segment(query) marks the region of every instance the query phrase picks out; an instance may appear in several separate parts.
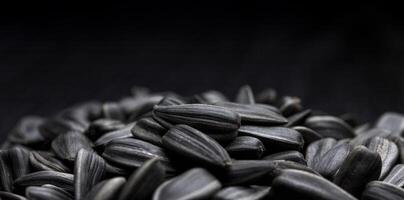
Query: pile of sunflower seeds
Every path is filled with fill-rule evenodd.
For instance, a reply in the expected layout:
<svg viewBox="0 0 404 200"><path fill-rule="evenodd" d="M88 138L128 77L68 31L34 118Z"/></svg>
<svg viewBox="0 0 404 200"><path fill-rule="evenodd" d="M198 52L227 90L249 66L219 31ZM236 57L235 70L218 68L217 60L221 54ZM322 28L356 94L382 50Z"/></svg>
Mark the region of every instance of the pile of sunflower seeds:
<svg viewBox="0 0 404 200"><path fill-rule="evenodd" d="M52 117L28 116L20 120L1 147L0 154L0 199L22 200L26 199L39 200L187 200L203 199L224 200L296 199L329 200L371 200L404 199L404 140L402 136L404 128L404 116L396 113L386 113L373 123L359 124L357 120L348 114L336 116L305 108L298 97L287 96L279 97L274 89L267 89L255 95L249 86L242 86L232 102L220 92L211 90L189 97L181 96L172 92L152 93L143 87L132 88L132 94L115 102L85 102L64 110Z"/></svg>

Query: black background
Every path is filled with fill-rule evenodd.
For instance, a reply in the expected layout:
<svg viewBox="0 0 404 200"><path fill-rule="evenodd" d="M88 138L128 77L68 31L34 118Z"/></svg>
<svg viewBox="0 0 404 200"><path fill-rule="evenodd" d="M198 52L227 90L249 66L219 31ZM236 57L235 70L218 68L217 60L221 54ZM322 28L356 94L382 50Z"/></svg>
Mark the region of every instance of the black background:
<svg viewBox="0 0 404 200"><path fill-rule="evenodd" d="M233 96L241 85L249 83L257 93L267 87L276 88L280 94L300 96L307 107L324 110L336 115L350 110L363 120L373 120L383 112L392 110L404 112L404 85L402 80L404 73L404 35L402 15L403 5L358 4L295 4L291 2L273 3L252 1L242 2L233 1L209 2L138 2L95 2L43 3L23 1L1 6L0 49L0 131L6 133L20 117L27 114L36 114L48 116L65 107L80 101L92 99L113 100L129 93L129 88L134 85L150 87L154 91L173 90L185 95L196 93L213 88Z"/></svg>

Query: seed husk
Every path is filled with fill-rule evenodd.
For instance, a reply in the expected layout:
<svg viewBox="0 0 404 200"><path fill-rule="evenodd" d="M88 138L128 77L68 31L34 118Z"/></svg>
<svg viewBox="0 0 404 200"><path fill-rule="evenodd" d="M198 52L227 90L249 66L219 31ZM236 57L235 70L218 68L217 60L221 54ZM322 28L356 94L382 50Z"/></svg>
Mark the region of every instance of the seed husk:
<svg viewBox="0 0 404 200"><path fill-rule="evenodd" d="M113 200L117 198L119 194L126 182L126 179L123 177L113 177L115 178L108 179L100 182L91 189L88 193L85 199L88 200Z"/></svg>
<svg viewBox="0 0 404 200"><path fill-rule="evenodd" d="M370 139L376 137L382 137L386 138L390 137L391 133L392 132L384 129L377 128L373 128L368 130L367 130L358 135L354 138L352 139L350 143L356 146L359 145L363 145Z"/></svg>
<svg viewBox="0 0 404 200"><path fill-rule="evenodd" d="M76 122L59 117L55 117L55 118L48 119L43 122L39 127L39 130L41 134L47 141L51 141L57 137L57 136L72 132L85 133L83 132L87 129L84 126Z"/></svg>
<svg viewBox="0 0 404 200"><path fill-rule="evenodd" d="M299 112L302 110L302 107L300 98L296 97L286 96L282 99L282 103L280 107L281 113L285 116L290 116Z"/></svg>
<svg viewBox="0 0 404 200"><path fill-rule="evenodd" d="M160 146L162 145L162 136L166 133L167 129L162 126L152 118L148 117L149 118L144 118L139 120L133 127L131 130L132 133L134 138L141 139L141 140L149 142L155 145Z"/></svg>
<svg viewBox="0 0 404 200"><path fill-rule="evenodd" d="M72 200L72 196L61 189L57 189L57 187L45 187L35 186L31 186L26 189L26 195L29 199L36 200Z"/></svg>
<svg viewBox="0 0 404 200"><path fill-rule="evenodd" d="M215 194L221 188L221 184L216 178L203 168L193 168L176 177L172 179L167 181L158 187L153 196L152 200L188 200L207 199Z"/></svg>
<svg viewBox="0 0 404 200"><path fill-rule="evenodd" d="M92 148L92 143L83 135L79 133L75 132L70 132L59 136L53 140L51 145L53 151L60 159L65 160L69 162L74 162L77 154L79 150L83 148L89 150L93 149Z"/></svg>
<svg viewBox="0 0 404 200"><path fill-rule="evenodd" d="M270 193L273 199L293 199L316 200L356 200L356 198L351 195L331 182L319 176L313 174L298 170L283 170L279 176L274 179L271 189Z"/></svg>
<svg viewBox="0 0 404 200"><path fill-rule="evenodd" d="M91 122L88 128L85 133L88 138L94 141L95 140L96 140L106 133L118 130L124 128L125 126L122 122L117 120L109 119L101 118L103 119L94 120L96 121Z"/></svg>
<svg viewBox="0 0 404 200"><path fill-rule="evenodd" d="M399 187L403 187L404 185L404 164L396 164L389 173L383 180L383 182L384 182L395 185Z"/></svg>
<svg viewBox="0 0 404 200"><path fill-rule="evenodd" d="M352 127L342 120L336 117L332 116L312 116L307 119L305 123L305 126L312 129L317 132L324 137L331 137L337 139L351 138L355 137Z"/></svg>
<svg viewBox="0 0 404 200"><path fill-rule="evenodd" d="M224 102L228 101L227 97L220 92L218 91L213 90L209 90L209 91L204 92L200 95L207 103L212 104L218 102Z"/></svg>
<svg viewBox="0 0 404 200"><path fill-rule="evenodd" d="M309 109L299 112L296 113L288 117L288 123L284 126L286 127L290 127L294 126L303 125L306 119L310 116L312 111Z"/></svg>
<svg viewBox="0 0 404 200"><path fill-rule="evenodd" d="M249 85L245 85L240 88L236 97L236 98L235 102L243 104L255 104L255 100L254 95L252 89Z"/></svg>
<svg viewBox="0 0 404 200"><path fill-rule="evenodd" d="M144 164L129 177L127 182L122 189L119 196L118 200L136 200L149 199L152 195L155 190L160 184L164 182L165 176L166 176L164 167L160 163L158 159L154 158L144 163Z"/></svg>
<svg viewBox="0 0 404 200"><path fill-rule="evenodd" d="M225 149L213 139L201 132L189 126L185 125L178 125L171 128L163 137L163 146L172 152L181 157L190 159L195 162L199 164L205 165L208 167L217 167L222 168L226 167L231 163L231 159Z"/></svg>
<svg viewBox="0 0 404 200"><path fill-rule="evenodd" d="M296 126L291 128L299 132L302 136L304 140L305 144L305 146L307 146L313 142L319 140L323 138L322 136L315 131L309 128L302 126Z"/></svg>
<svg viewBox="0 0 404 200"><path fill-rule="evenodd" d="M249 136L257 138L264 143L265 147L270 151L275 151L296 150L300 150L303 148L304 142L303 138L300 133L292 129L283 127L271 127L249 126L241 126L239 130L239 136Z"/></svg>
<svg viewBox="0 0 404 200"><path fill-rule="evenodd" d="M242 124L250 124L273 125L287 124L288 120L278 112L274 111L271 107L271 109L266 109L261 105L253 104L255 105L242 104L227 102L218 102L214 104L216 105L231 110L239 114L241 121Z"/></svg>
<svg viewBox="0 0 404 200"><path fill-rule="evenodd" d="M231 186L222 189L214 195L212 199L215 200L260 200L264 199L269 196L270 187L254 186L247 187L239 186Z"/></svg>
<svg viewBox="0 0 404 200"><path fill-rule="evenodd" d="M402 134L404 130L404 116L400 114L392 112L386 112L388 113L384 113L377 121L375 125L376 128L384 129L390 131L395 134L398 135Z"/></svg>
<svg viewBox="0 0 404 200"><path fill-rule="evenodd" d="M122 108L117 103L113 102L107 102L102 105L102 115L104 118L117 120L120 121L124 121L125 119L125 114Z"/></svg>
<svg viewBox="0 0 404 200"><path fill-rule="evenodd" d="M9 150L9 155L11 162L12 170L13 174L13 178L16 179L30 172L29 159L29 151L23 148L19 147L14 147Z"/></svg>
<svg viewBox="0 0 404 200"><path fill-rule="evenodd" d="M37 145L43 143L45 140L41 134L39 130L39 126L44 122L44 119L40 117L36 116L28 116L21 119L20 120L16 125L12 131L9 137L9 140L14 143L31 146L33 145Z"/></svg>
<svg viewBox="0 0 404 200"><path fill-rule="evenodd" d="M28 199L24 197L10 192L0 191L0 199L7 200L26 200Z"/></svg>
<svg viewBox="0 0 404 200"><path fill-rule="evenodd" d="M164 149L147 142L136 139L130 138L125 138L123 139L114 140L107 144L104 151L102 155L106 160L119 166L126 168L131 168L131 169L140 167L143 163L152 158L156 157L160 159L163 163L168 163L168 159L165 153Z"/></svg>
<svg viewBox="0 0 404 200"><path fill-rule="evenodd" d="M13 188L12 186L13 182L12 167L11 169L10 162L9 151L7 150L0 150L0 190L2 191L11 192Z"/></svg>
<svg viewBox="0 0 404 200"><path fill-rule="evenodd" d="M133 136L131 130L133 127L135 123L133 123L126 125L124 128L114 131L106 133L95 141L94 145L99 148L103 148L105 145L114 140L122 139L125 138L129 138Z"/></svg>
<svg viewBox="0 0 404 200"><path fill-rule="evenodd" d="M51 171L66 172L70 172L69 168L63 164L60 160L49 155L44 153L32 151L33 152L30 152L29 160L32 167L37 171Z"/></svg>
<svg viewBox="0 0 404 200"><path fill-rule="evenodd" d="M339 186L346 191L357 197L360 197L360 195L365 188L366 184L371 181L378 180L381 171L382 165L382 161L378 153L370 151L366 147L362 146L358 146L351 152L341 166L334 178L334 183Z"/></svg>
<svg viewBox="0 0 404 200"><path fill-rule="evenodd" d="M307 165L307 163L305 159L303 154L298 151L284 151L286 152L281 152L269 155L261 159L266 160L283 160L292 161L303 165Z"/></svg>
<svg viewBox="0 0 404 200"><path fill-rule="evenodd" d="M256 100L259 103L263 103L272 105L275 104L275 103L277 99L277 94L276 90L275 90L271 88L268 88L262 91L257 95Z"/></svg>
<svg viewBox="0 0 404 200"><path fill-rule="evenodd" d="M396 144L393 142L387 139L380 137L376 137L369 139L365 146L372 151L379 153L380 156L382 160L382 168L380 176L380 179L382 179L387 175L390 170L395 164L398 158L399 154L398 148Z"/></svg>
<svg viewBox="0 0 404 200"><path fill-rule="evenodd" d="M310 144L307 148L305 156L307 163L307 164L309 167L314 168L314 165L319 162L320 158L334 146L337 142L334 138L323 138L325 139L318 140Z"/></svg>
<svg viewBox="0 0 404 200"><path fill-rule="evenodd" d="M182 104L184 105L162 106L156 106L153 112L155 116L162 119L174 124L184 124L188 125L204 130L231 131L236 131L240 126L240 116L236 113L228 109L219 106L200 104Z"/></svg>
<svg viewBox="0 0 404 200"><path fill-rule="evenodd" d="M23 176L15 180L14 185L20 187L37 186L41 186L45 184L51 184L59 187L62 188L67 191L72 192L74 191L73 181L74 177L73 174L51 171L40 171L38 172L30 173Z"/></svg>
<svg viewBox="0 0 404 200"><path fill-rule="evenodd" d="M80 200L84 198L93 186L97 184L101 180L102 180L105 174L106 170L106 165L104 159L96 154L95 152L86 150L87 149L81 149L77 154L74 170L74 174L75 196L75 200Z"/></svg>
<svg viewBox="0 0 404 200"><path fill-rule="evenodd" d="M226 150L232 158L241 159L258 159L262 156L265 151L265 147L262 142L258 139L253 137L247 136L240 136L235 139L228 145L226 146Z"/></svg>
<svg viewBox="0 0 404 200"><path fill-rule="evenodd" d="M368 184L364 192L363 192L361 200L399 200L404 199L404 190L401 188L394 185L378 181L373 181Z"/></svg>

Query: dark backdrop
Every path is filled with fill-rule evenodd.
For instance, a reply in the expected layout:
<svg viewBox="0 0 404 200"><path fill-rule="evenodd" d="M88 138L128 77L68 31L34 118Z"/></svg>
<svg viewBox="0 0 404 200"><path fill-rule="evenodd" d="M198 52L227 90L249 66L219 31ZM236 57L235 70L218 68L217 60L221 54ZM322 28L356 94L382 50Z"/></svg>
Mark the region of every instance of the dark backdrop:
<svg viewBox="0 0 404 200"><path fill-rule="evenodd" d="M182 94L191 94L214 88L222 91L229 95L234 95L240 85L249 83L257 92L267 87L277 88L280 94L300 96L306 106L325 110L335 114L351 111L364 120L373 120L384 111L394 110L404 112L403 56L404 39L402 19L402 5L358 4L341 5L336 3L324 5L314 4L297 5L290 2L280 3L265 3L253 1L241 2L165 2L151 1L143 4L133 1L129 3L74 2L62 3L15 2L11 5L0 5L1 16L0 39L0 131L6 133L22 115L31 114L49 115L62 108L76 102L91 99L115 99L128 93L132 85L146 86L155 91L174 90Z"/></svg>

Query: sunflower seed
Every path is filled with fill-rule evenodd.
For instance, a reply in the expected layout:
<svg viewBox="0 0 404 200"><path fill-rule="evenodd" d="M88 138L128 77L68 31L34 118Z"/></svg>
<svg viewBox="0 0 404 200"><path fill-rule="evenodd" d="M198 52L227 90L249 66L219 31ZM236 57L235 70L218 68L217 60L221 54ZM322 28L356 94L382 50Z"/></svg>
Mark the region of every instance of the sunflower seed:
<svg viewBox="0 0 404 200"><path fill-rule="evenodd" d="M59 158L65 160L69 162L74 162L76 156L79 150L83 148L89 150L93 149L92 148L92 143L83 135L79 133L75 132L70 132L59 136L53 140L51 145L52 149Z"/></svg>
<svg viewBox="0 0 404 200"><path fill-rule="evenodd" d="M270 109L263 109L262 105L254 105L240 104L228 102L218 102L214 104L216 105L225 108L229 109L237 113L238 113L241 118L241 123L244 124L267 124L269 125L284 124L288 122L288 120L280 114Z"/></svg>
<svg viewBox="0 0 404 200"><path fill-rule="evenodd" d="M369 183L366 188L362 195L362 196L361 200L400 200L404 199L404 191L402 188L386 183L378 181L374 181L370 183Z"/></svg>
<svg viewBox="0 0 404 200"><path fill-rule="evenodd" d="M167 96L165 97L156 105L161 106L167 106L178 105L185 104L185 102L183 100L176 96Z"/></svg>
<svg viewBox="0 0 404 200"><path fill-rule="evenodd" d="M314 168L314 165L319 162L320 158L334 146L337 142L335 139L331 138L323 138L325 139L318 140L314 142L309 145L306 151L305 157L307 162L307 165L312 168Z"/></svg>
<svg viewBox="0 0 404 200"><path fill-rule="evenodd" d="M296 126L291 128L299 132L302 136L304 140L305 144L305 146L307 146L313 142L322 138L322 136L313 130L309 128L302 126Z"/></svg>
<svg viewBox="0 0 404 200"><path fill-rule="evenodd" d="M115 177L101 182L94 186L88 193L85 199L88 200L113 200L117 198L124 185L126 181L126 179L122 177Z"/></svg>
<svg viewBox="0 0 404 200"><path fill-rule="evenodd" d="M277 94L276 90L275 90L271 88L267 88L259 93L256 98L257 102L261 103L270 104L274 104L276 102L277 98Z"/></svg>
<svg viewBox="0 0 404 200"><path fill-rule="evenodd" d="M25 197L9 192L0 191L0 199L5 200L28 200Z"/></svg>
<svg viewBox="0 0 404 200"><path fill-rule="evenodd" d="M404 163L404 138L403 138L399 136L390 136L389 139L394 142L397 146L399 151L399 161L400 163Z"/></svg>
<svg viewBox="0 0 404 200"><path fill-rule="evenodd" d="M90 124L86 132L85 131L86 136L90 138L91 140L95 140L97 139L106 133L109 132L115 131L121 129L125 127L125 125L121 122L117 120L109 119L99 119L90 123Z"/></svg>
<svg viewBox="0 0 404 200"><path fill-rule="evenodd" d="M118 176L128 176L131 172L132 170L124 168L118 167L108 163L106 163L106 171L107 175Z"/></svg>
<svg viewBox="0 0 404 200"><path fill-rule="evenodd" d="M224 96L221 92L213 90L209 90L201 94L201 96L207 103L211 104L217 102L224 102L228 101L228 100L225 95Z"/></svg>
<svg viewBox="0 0 404 200"><path fill-rule="evenodd" d="M242 185L259 184L268 182L265 175L274 170L275 170L275 166L274 162L265 160L236 160L232 162L232 163L226 171L226 173L222 174L222 182L226 185Z"/></svg>
<svg viewBox="0 0 404 200"><path fill-rule="evenodd" d="M325 200L356 200L356 198L352 196L348 193L332 183L322 177L298 170L284 170L279 176L274 179L271 189L270 194L273 199L299 199L316 200L320 199Z"/></svg>
<svg viewBox="0 0 404 200"><path fill-rule="evenodd" d="M9 152L8 150L0 150L0 190L2 191L11 192L12 190L13 177L12 176L12 169L10 165L10 161Z"/></svg>
<svg viewBox="0 0 404 200"><path fill-rule="evenodd" d="M286 127L290 127L304 124L305 120L310 116L312 111L309 109L299 112L296 113L288 117L288 123L284 126Z"/></svg>
<svg viewBox="0 0 404 200"><path fill-rule="evenodd" d="M125 185L120 193L118 200L136 200L149 199L153 193L156 188L164 181L165 175L165 170L161 164L160 164L158 159L154 158L145 163L129 177L128 181Z"/></svg>
<svg viewBox="0 0 404 200"><path fill-rule="evenodd" d="M399 187L403 187L404 185L404 164L398 164L394 166L390 172L383 181L384 182L395 185Z"/></svg>
<svg viewBox="0 0 404 200"><path fill-rule="evenodd" d="M255 104L255 100L253 92L250 86L249 85L245 85L240 88L236 97L236 101L237 103L246 104Z"/></svg>
<svg viewBox="0 0 404 200"><path fill-rule="evenodd" d="M391 112L386 112L388 113L384 113L378 120L375 125L376 128L384 129L396 134L396 135L400 135L404 130L404 116L400 114Z"/></svg>
<svg viewBox="0 0 404 200"><path fill-rule="evenodd" d="M98 183L102 179L105 174L106 170L106 165L104 160L94 152L88 151L82 148L78 153L76 158L74 170L74 174L75 196L75 200L79 200L84 199L85 196L94 185Z"/></svg>
<svg viewBox="0 0 404 200"><path fill-rule="evenodd" d="M302 109L301 101L300 98L296 97L293 97L287 96L282 99L282 103L280 107L281 113L285 116L290 116L301 111Z"/></svg>
<svg viewBox="0 0 404 200"><path fill-rule="evenodd" d="M135 124L136 123L132 123L127 125L123 128L115 131L110 132L105 134L95 141L94 146L99 147L103 147L110 142L114 140L128 138L132 137L132 133L131 130Z"/></svg>
<svg viewBox="0 0 404 200"><path fill-rule="evenodd" d="M36 172L28 174L27 174L15 180L14 185L20 187L36 186L40 186L46 184L51 184L59 187L62 188L67 191L72 192L74 191L73 182L74 176L71 174L59 172L49 171L38 171L40 172Z"/></svg>
<svg viewBox="0 0 404 200"><path fill-rule="evenodd" d="M29 154L28 150L25 149L20 147L14 147L9 150L9 157L10 157L13 174L13 178L15 179L20 177L30 172L29 164Z"/></svg>
<svg viewBox="0 0 404 200"><path fill-rule="evenodd" d="M317 162L313 164L313 169L320 173L320 174L326 178L331 179L333 178L337 171L343 164L345 159L346 159L350 152L352 148L348 141L342 141L344 142L339 142L325 153L318 158Z"/></svg>
<svg viewBox="0 0 404 200"><path fill-rule="evenodd" d="M381 171L382 163L380 156L375 152L370 151L366 147L362 146L358 146L351 152L341 166L334 178L334 183L353 195L359 197L368 182L378 179Z"/></svg>
<svg viewBox="0 0 404 200"><path fill-rule="evenodd" d="M270 127L248 126L241 126L239 130L239 135L244 136L248 136L255 137L262 141L267 148L267 150L275 151L294 150L300 150L303 148L304 142L303 138L300 133L294 130L289 128L279 127Z"/></svg>
<svg viewBox="0 0 404 200"><path fill-rule="evenodd" d="M178 176L164 183L158 187L153 196L153 200L176 200L207 199L215 194L221 187L221 183L213 176L209 172L202 168L195 168L189 170Z"/></svg>
<svg viewBox="0 0 404 200"><path fill-rule="evenodd" d="M240 116L236 113L224 108L218 106L199 104L183 104L185 105L163 106L158 106L154 109L154 113L157 117L170 122L170 123L191 125L191 126L205 130L232 131L234 131L238 129L240 125Z"/></svg>
<svg viewBox="0 0 404 200"><path fill-rule="evenodd" d="M239 137L238 137L229 144L226 148L226 150L232 158L241 159L258 159L262 156L265 151L265 148L262 142L258 139L253 137L247 136L241 136Z"/></svg>
<svg viewBox="0 0 404 200"><path fill-rule="evenodd" d="M368 130L367 130L362 133L358 135L354 138L351 140L351 144L356 145L354 146L361 145L362 145L366 143L367 141L368 140L374 137L376 137L378 136L387 138L388 137L392 134L391 133L390 131L378 128L373 128Z"/></svg>
<svg viewBox="0 0 404 200"><path fill-rule="evenodd" d="M291 161L302 164L303 165L307 165L307 163L305 159L303 154L297 151L284 151L286 152L281 152L269 155L261 159L266 160L284 160Z"/></svg>
<svg viewBox="0 0 404 200"><path fill-rule="evenodd" d="M212 199L215 200L260 200L264 199L268 196L270 189L270 187L264 187L258 186L252 187L232 186L230 186L222 189L214 195Z"/></svg>
<svg viewBox="0 0 404 200"><path fill-rule="evenodd" d="M127 168L137 168L141 166L144 162L150 159L155 157L159 158L161 162L167 163L168 159L163 149L150 143L136 139L130 138L125 138L123 139L114 140L107 144L106 148L102 155L105 159L120 166Z"/></svg>
<svg viewBox="0 0 404 200"><path fill-rule="evenodd" d="M213 139L201 132L189 126L185 125L178 125L171 128L163 137L163 146L177 155L181 157L188 158L196 162L207 166L216 167L226 167L231 163L231 159L225 149Z"/></svg>
<svg viewBox="0 0 404 200"><path fill-rule="evenodd" d="M22 118L17 124L12 131L10 135L9 140L14 143L26 145L36 145L44 142L44 138L43 137L39 131L39 127L44 121L44 119L40 117L34 116L29 116Z"/></svg>
<svg viewBox="0 0 404 200"><path fill-rule="evenodd" d="M312 116L307 119L305 123L305 126L312 129L317 132L324 137L331 137L337 139L351 138L355 136L352 127L351 127L341 119L331 116Z"/></svg>
<svg viewBox="0 0 404 200"><path fill-rule="evenodd" d="M139 98L135 99L131 98L125 98L119 102L119 105L126 115L131 116L129 117L130 121L134 121L145 114L152 111L155 105L156 105L162 100L164 96L160 95L152 95L145 98Z"/></svg>
<svg viewBox="0 0 404 200"><path fill-rule="evenodd" d="M70 172L69 168L65 166L62 162L55 158L49 155L42 153L33 151L33 152L30 153L29 159L31 166L35 169L39 171L51 171L66 172Z"/></svg>
<svg viewBox="0 0 404 200"><path fill-rule="evenodd" d="M119 105L119 104L112 102L107 102L102 105L102 115L104 118L117 120L120 121L124 121L125 117L124 112Z"/></svg>
<svg viewBox="0 0 404 200"><path fill-rule="evenodd" d="M35 186L31 186L26 189L26 196L31 200L72 200L72 196L68 193L67 193L63 190L57 187L48 187L50 186L44 187Z"/></svg>
<svg viewBox="0 0 404 200"><path fill-rule="evenodd" d="M50 141L57 137L58 135L62 135L67 133L72 132L84 133L86 127L84 127L80 124L76 122L58 117L55 118L46 120L46 121L39 126L39 129L41 134L45 139Z"/></svg>
<svg viewBox="0 0 404 200"><path fill-rule="evenodd" d="M134 138L140 139L151 143L156 145L161 146L162 142L162 137L166 132L167 130L152 118L143 118L136 123L131 130L132 133Z"/></svg>
<svg viewBox="0 0 404 200"><path fill-rule="evenodd" d="M379 153L380 156L382 160L382 168L381 172L380 179L382 179L387 175L390 170L395 164L398 158L399 151L397 145L393 142L389 140L379 137L375 137L368 140L368 142L364 145L372 151Z"/></svg>

